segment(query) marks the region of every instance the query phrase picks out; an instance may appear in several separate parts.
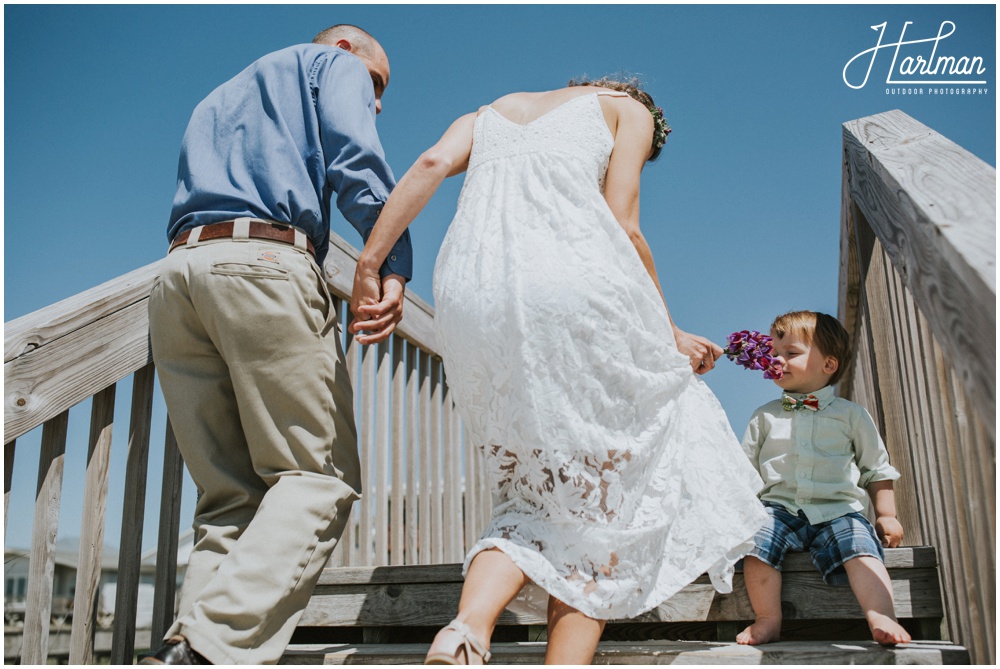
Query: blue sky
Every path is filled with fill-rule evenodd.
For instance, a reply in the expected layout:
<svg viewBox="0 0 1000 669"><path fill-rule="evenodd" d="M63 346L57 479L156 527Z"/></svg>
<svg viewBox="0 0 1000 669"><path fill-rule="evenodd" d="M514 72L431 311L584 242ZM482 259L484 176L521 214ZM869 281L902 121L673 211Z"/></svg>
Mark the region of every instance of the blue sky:
<svg viewBox="0 0 1000 669"><path fill-rule="evenodd" d="M166 252L165 227L175 186L178 146L192 108L212 89L267 52L309 40L321 29L341 22L360 24L380 39L391 60L391 78L377 126L396 178L459 116L511 91L554 89L571 77L629 72L639 75L674 129L660 159L643 172L641 218L672 313L678 326L722 342L728 333L741 328L765 329L776 314L804 307L836 314L839 255L842 122L899 108L992 164L996 164L996 9L994 5L686 6L682 5L420 6L343 5L103 6L4 6L4 321L11 320L157 260ZM986 95L900 95L885 84L893 54L879 51L866 86L853 90L843 80L844 65L877 41L872 26L887 22L884 41L896 41L907 20L906 39L934 37L945 20L955 24L955 33L938 45L937 55L980 56L985 64ZM412 227L416 273L408 289L430 302L432 267L461 186L460 176L448 181ZM774 385L725 361L705 379L718 394L739 436L755 407L775 396ZM7 545L28 545L32 518L16 504L33 496L38 431L19 439ZM89 408L72 411L61 536L77 531ZM162 401L157 396L144 546L155 545L155 513L164 424ZM125 440L116 436L107 540L118 543ZM356 245L361 239L339 219L333 230ZM119 388L118 416L127 416L128 383ZM184 524L191 518L193 491L187 480ZM929 45L913 46L913 55L929 53ZM849 71L855 85L864 72Z"/></svg>

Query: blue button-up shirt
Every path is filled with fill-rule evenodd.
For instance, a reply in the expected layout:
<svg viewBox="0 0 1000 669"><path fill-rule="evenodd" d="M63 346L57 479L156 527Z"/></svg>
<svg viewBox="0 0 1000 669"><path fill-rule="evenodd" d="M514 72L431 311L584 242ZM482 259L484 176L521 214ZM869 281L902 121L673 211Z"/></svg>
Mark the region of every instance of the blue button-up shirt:
<svg viewBox="0 0 1000 669"><path fill-rule="evenodd" d="M742 441L743 450L763 478L764 486L760 494L761 500L780 504L794 514L802 510L812 524L828 521L855 511L865 512L868 485L873 482L898 479L900 474L889 462L888 453L870 415L862 406L835 396L832 387L827 386L812 394L818 399L819 410L784 410L780 399L759 407L752 417ZM806 394L788 393L792 398L805 399Z"/></svg>
<svg viewBox="0 0 1000 669"><path fill-rule="evenodd" d="M361 59L336 47L305 43L268 54L211 93L195 108L183 139L178 171L178 186L168 227L168 240L187 229L244 216L274 220L302 228L313 242L320 266L329 248L331 199L335 193L337 208L366 241L395 182L384 155L375 127L375 95L370 73ZM381 274L395 273L409 279L412 273L412 253L408 232L404 232L390 252Z"/></svg>

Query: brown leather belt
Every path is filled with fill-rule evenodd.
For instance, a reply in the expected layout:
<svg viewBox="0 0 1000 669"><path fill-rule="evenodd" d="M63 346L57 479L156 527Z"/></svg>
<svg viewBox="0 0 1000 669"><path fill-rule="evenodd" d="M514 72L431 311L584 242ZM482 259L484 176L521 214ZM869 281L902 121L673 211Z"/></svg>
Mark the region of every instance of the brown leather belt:
<svg viewBox="0 0 1000 669"><path fill-rule="evenodd" d="M260 239L282 243L294 246L295 242L295 229L289 226L274 224L252 219L249 223L249 238ZM199 241L206 241L233 237L234 221L230 220L203 226L200 233ZM186 244L190 236L191 230L187 230L179 234L171 244L168 253L181 246ZM315 250L312 243L307 238L306 243L308 252L315 258Z"/></svg>

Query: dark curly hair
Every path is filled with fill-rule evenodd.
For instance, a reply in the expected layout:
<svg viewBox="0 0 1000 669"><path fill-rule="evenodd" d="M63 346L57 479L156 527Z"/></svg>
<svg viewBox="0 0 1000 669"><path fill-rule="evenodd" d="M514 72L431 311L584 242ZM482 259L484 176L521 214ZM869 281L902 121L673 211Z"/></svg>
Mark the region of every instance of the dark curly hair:
<svg viewBox="0 0 1000 669"><path fill-rule="evenodd" d="M651 96L640 87L641 83L637 77L626 77L619 79L606 76L598 79L591 79L584 77L572 79L568 82L569 87L578 86L592 86L601 87L625 93L645 106L654 117L654 131L652 143L652 153L647 161L654 161L659 155L671 129L667 126L663 116L662 109L656 106Z"/></svg>

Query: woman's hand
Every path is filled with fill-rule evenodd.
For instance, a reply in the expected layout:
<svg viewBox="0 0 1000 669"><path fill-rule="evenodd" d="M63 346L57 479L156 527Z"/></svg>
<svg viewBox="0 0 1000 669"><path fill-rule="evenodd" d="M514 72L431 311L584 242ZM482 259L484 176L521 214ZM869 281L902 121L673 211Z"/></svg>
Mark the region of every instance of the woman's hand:
<svg viewBox="0 0 1000 669"><path fill-rule="evenodd" d="M355 318L349 326L350 333L357 334L365 331L355 339L362 344L374 344L387 339L402 318L405 281L400 275L391 274L380 279L378 270L359 262L356 270L350 308Z"/></svg>
<svg viewBox="0 0 1000 669"><path fill-rule="evenodd" d="M693 371L697 374L703 374L714 368L715 362L723 353L723 348L706 338L688 333L674 327L674 333L678 350L689 357Z"/></svg>

